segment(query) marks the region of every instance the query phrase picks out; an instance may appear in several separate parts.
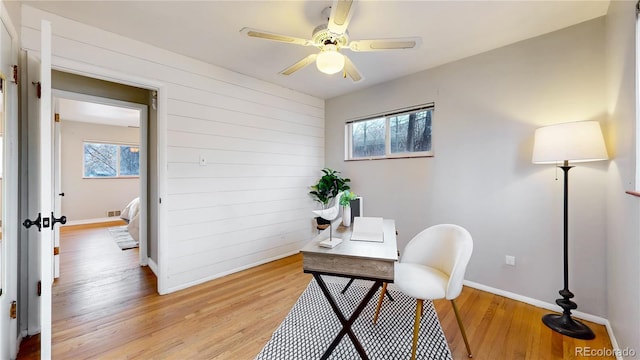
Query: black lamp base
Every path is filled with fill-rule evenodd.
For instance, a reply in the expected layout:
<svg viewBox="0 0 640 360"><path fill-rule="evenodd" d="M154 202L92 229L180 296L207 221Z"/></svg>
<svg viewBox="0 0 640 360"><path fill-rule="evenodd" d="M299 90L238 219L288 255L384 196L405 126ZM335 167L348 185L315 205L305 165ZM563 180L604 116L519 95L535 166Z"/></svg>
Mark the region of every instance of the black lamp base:
<svg viewBox="0 0 640 360"><path fill-rule="evenodd" d="M569 315L564 313L560 315L554 314L548 314L542 317L543 323L553 330L564 335L574 338L581 339L590 340L595 338L595 334L593 332L588 326L577 320L575 320Z"/></svg>

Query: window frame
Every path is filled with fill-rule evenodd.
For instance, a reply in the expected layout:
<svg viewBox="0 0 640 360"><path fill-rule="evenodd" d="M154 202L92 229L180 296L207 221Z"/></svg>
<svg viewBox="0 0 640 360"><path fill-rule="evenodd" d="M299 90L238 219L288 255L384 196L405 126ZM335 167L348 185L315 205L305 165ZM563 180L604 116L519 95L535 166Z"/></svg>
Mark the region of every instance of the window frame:
<svg viewBox="0 0 640 360"><path fill-rule="evenodd" d="M140 165L140 158L138 161L138 175L120 175L121 146L136 147L139 149L138 154L140 153L140 144L121 142L103 141L87 140L82 140L82 179L131 179L140 178L140 174L141 170ZM117 147L117 158L116 162L117 176L86 176L85 173L86 168L85 155L85 144L96 144L111 145Z"/></svg>
<svg viewBox="0 0 640 360"><path fill-rule="evenodd" d="M390 159L434 157L433 144L433 136L431 133L431 150L426 151L391 153L391 129L390 118L423 111L431 111L431 126L433 126L433 118L435 111L435 103L429 103L409 108L395 110L391 112L350 120L345 123L345 146L344 161L351 161L375 160ZM352 125L355 123L373 120L383 118L385 121L385 154L376 156L358 157L353 156L353 133Z"/></svg>

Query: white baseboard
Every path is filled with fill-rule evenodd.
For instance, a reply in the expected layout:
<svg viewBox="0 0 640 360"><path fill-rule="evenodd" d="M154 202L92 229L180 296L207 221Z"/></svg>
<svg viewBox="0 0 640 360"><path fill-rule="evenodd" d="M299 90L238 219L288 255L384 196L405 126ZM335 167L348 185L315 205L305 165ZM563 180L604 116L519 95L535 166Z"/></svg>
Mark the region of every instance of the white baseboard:
<svg viewBox="0 0 640 360"><path fill-rule="evenodd" d="M607 319L606 322L605 326L607 330L608 335L609 335L613 350L614 349L620 349L610 323ZM619 360L624 360L621 354L617 353L616 355L616 359Z"/></svg>
<svg viewBox="0 0 640 360"><path fill-rule="evenodd" d="M511 292L481 284L465 280L464 285L480 290L502 296L548 310L562 313L562 308L557 305ZM602 325L606 325L609 321L602 317L578 311L573 311L572 313L575 317L592 322Z"/></svg>
<svg viewBox="0 0 640 360"><path fill-rule="evenodd" d="M62 227L67 226L81 225L88 224L107 222L110 222L122 220L120 217L107 217L105 218L100 218L88 219L78 220L68 221L65 225L61 225Z"/></svg>
<svg viewBox="0 0 640 360"><path fill-rule="evenodd" d="M27 336L32 336L38 334L40 334L41 330L39 325L38 327L34 328L29 328L27 331Z"/></svg>
<svg viewBox="0 0 640 360"><path fill-rule="evenodd" d="M161 295L167 294L184 289L210 281L219 278L238 272L244 270L251 268L273 261L297 254L299 250L289 252L270 258L266 259L230 270L207 277L191 282L167 289L168 290Z"/></svg>
<svg viewBox="0 0 640 360"><path fill-rule="evenodd" d="M158 276L158 267L156 262L151 258L146 258L148 259L147 264L152 271L156 276L156 279Z"/></svg>
<svg viewBox="0 0 640 360"><path fill-rule="evenodd" d="M558 312L562 313L562 309L560 306L536 299L525 296L500 289L477 283L471 281L465 280L464 285L480 290L532 305L538 307L552 311ZM573 311L572 314L577 318L605 326L606 329L611 341L613 349L619 349L618 344L609 321L605 318L598 316L578 311ZM618 354L617 359L622 360L622 358Z"/></svg>
<svg viewBox="0 0 640 360"><path fill-rule="evenodd" d="M26 329L21 331L18 331L16 342L16 351L19 352L22 341L27 335ZM13 355L17 358L17 353Z"/></svg>

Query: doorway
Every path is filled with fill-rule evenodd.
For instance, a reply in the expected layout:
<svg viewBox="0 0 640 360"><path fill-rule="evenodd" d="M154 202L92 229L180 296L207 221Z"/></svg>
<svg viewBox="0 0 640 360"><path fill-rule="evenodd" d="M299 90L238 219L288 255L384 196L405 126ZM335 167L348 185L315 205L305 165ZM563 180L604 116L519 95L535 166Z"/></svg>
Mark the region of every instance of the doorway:
<svg viewBox="0 0 640 360"><path fill-rule="evenodd" d="M139 221L141 231L140 240L145 242L140 247L140 265L149 265L153 272L158 276L158 202L148 200L158 198L158 180L157 113L157 93L153 90L132 86L71 73L53 70L52 75L52 84L54 95L78 101L96 103L141 111L139 148L140 170L140 192L139 190L141 214ZM108 211L120 211L124 209L115 208L104 208L106 218ZM68 193L62 188L60 193Z"/></svg>
<svg viewBox="0 0 640 360"><path fill-rule="evenodd" d="M53 101L56 117L54 131L54 205L57 212L67 217L67 225L92 224L124 220L128 224L110 229L118 245L125 250L139 246L139 264L148 265L148 221L148 168L147 164L148 134L148 109L145 105L65 91L53 90ZM60 255L56 255L54 272L58 278ZM54 235L54 241L59 247L59 227Z"/></svg>
<svg viewBox="0 0 640 360"><path fill-rule="evenodd" d="M138 264L143 265L148 265L152 271L146 271L153 276L158 277L158 233L157 229L158 205L148 200L152 196L157 199L158 186L157 145L157 115L155 107L156 97L156 91L59 71L52 71L53 96L80 101L90 99L95 103L126 104L130 107L144 107L145 114L140 116L145 120L140 122L140 136L138 141L140 153L140 167L148 175L145 179L140 181L141 186L139 191L141 206L144 210L145 216L139 220L141 230L140 239L146 252L140 252ZM39 315L29 307L28 311L22 318L20 325L20 331L24 335L37 333L37 328L32 329L28 324L37 324L38 320L29 319L30 314ZM28 264L27 250L20 256L23 264ZM59 194L68 192L63 188L55 193L54 201ZM21 300L27 304L28 295ZM64 250L60 252L64 255ZM138 104L134 106L129 104Z"/></svg>

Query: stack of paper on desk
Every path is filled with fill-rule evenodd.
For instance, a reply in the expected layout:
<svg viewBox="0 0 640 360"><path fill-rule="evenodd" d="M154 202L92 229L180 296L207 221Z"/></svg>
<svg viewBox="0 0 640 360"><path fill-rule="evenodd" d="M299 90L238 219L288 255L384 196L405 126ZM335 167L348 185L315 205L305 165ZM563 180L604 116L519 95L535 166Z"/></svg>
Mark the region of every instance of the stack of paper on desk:
<svg viewBox="0 0 640 360"><path fill-rule="evenodd" d="M354 217L353 228L351 240L365 241L380 242L384 242L383 229L383 218L379 217Z"/></svg>

